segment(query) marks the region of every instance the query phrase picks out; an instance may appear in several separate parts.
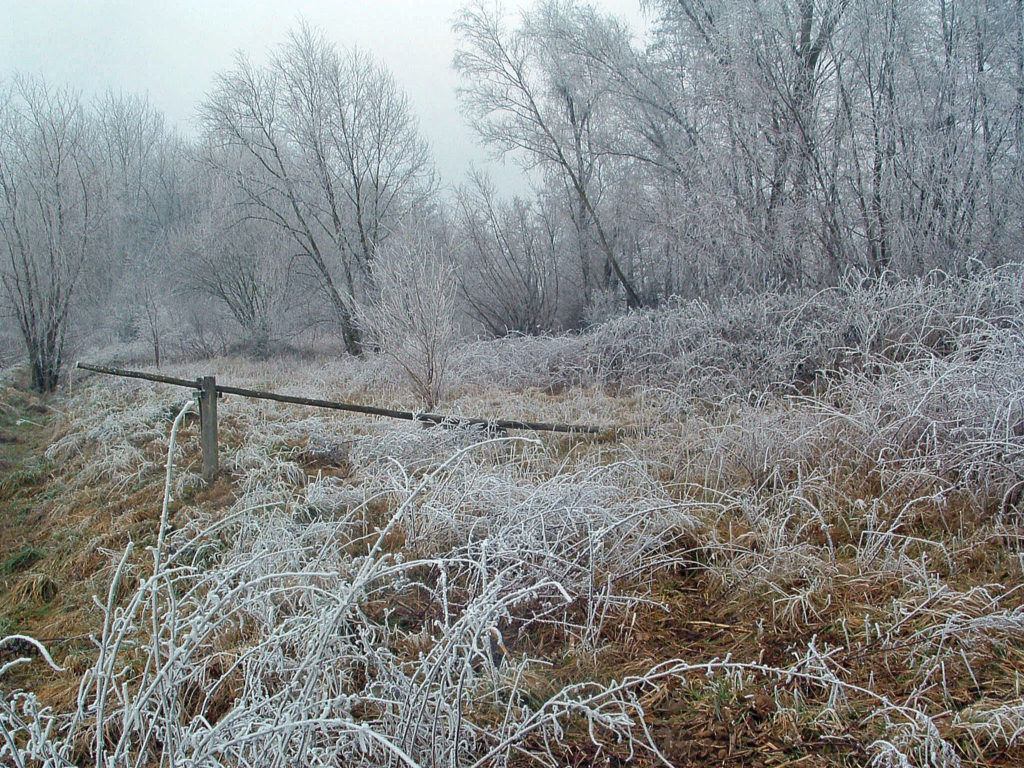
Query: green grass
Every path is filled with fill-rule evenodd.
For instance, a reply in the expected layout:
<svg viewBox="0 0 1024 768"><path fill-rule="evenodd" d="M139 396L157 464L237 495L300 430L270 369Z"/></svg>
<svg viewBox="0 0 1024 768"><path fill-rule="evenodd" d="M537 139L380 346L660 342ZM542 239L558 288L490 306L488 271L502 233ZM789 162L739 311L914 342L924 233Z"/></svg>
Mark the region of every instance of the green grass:
<svg viewBox="0 0 1024 768"><path fill-rule="evenodd" d="M6 558L0 564L0 575L7 577L25 571L45 556L45 551L37 547L24 545L21 550Z"/></svg>
<svg viewBox="0 0 1024 768"><path fill-rule="evenodd" d="M47 468L42 463L31 463L15 469L5 475L0 481L0 494L6 495L13 498L15 495L39 485L44 482L48 474Z"/></svg>

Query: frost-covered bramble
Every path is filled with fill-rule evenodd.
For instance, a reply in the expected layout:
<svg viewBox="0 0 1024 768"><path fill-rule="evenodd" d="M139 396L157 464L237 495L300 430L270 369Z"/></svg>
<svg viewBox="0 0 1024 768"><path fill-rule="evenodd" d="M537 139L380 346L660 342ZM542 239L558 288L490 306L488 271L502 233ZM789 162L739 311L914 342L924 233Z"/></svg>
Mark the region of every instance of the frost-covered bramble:
<svg viewBox="0 0 1024 768"><path fill-rule="evenodd" d="M951 767L1022 746L1020 691L1011 663L1022 653L1021 518L1022 288L1010 270L971 278L885 283L712 306L678 304L619 318L573 336L477 342L460 350L457 412L557 419L588 412L629 427L610 440L505 437L272 408L233 399L224 403L223 459L232 495L215 510L190 497L146 552L137 544L113 565L95 652L70 709L45 708L35 693L17 691L0 702L1 759L17 763L140 765L159 759L182 765L512 766L528 761L557 766L572 749L623 760L632 752L659 761L664 742L649 726L672 696L671 723L691 704L698 719L767 692L762 733L789 735L786 750L842 749L857 765ZM99 385L73 401L52 455L86 462L129 443L131 430L155 430L140 447L147 472L162 463L169 426L152 391L104 393ZM379 361L325 367L230 366L230 375L266 387L332 398L380 375ZM182 428L172 492L189 493L189 430ZM629 673L600 674L615 653L627 657ZM373 396L401 397L398 387Z"/></svg>
<svg viewBox="0 0 1024 768"><path fill-rule="evenodd" d="M4 753L19 765L36 759L64 765L86 754L101 764L122 765L159 757L177 765L267 765L267 760L322 765L505 765L531 737L556 746L569 720L585 719L594 730L593 739L614 738L637 749L658 750L639 723L644 711L634 692L644 681L568 686L538 705L528 704L519 688L532 662L522 655L506 658L505 634L516 622L555 621L570 631L594 626L616 597L613 580L628 578L693 524L669 500L656 498L614 503L612 478L629 471L613 467L519 491L506 476L502 494L492 499L493 483L459 467L476 452L510 440L502 438L464 446L417 478L399 471L387 515L366 529L365 502L336 506L337 520L300 524L293 513L331 497L331 486L318 479L302 495L260 494L260 479L273 488L301 484L300 478L259 461L258 450L234 455L243 491L234 506L218 519L169 531L167 495L149 575L120 603L131 545L124 551L106 599L97 660L81 679L76 710L62 714L39 708L32 693L17 694L0 708L7 741ZM460 531L417 533L420 515L441 513L440 505L482 502L486 498L506 504L481 513L490 529L483 539ZM394 605L415 597L425 608L417 629L395 630ZM565 612L583 596L600 610ZM405 553L394 549L395 534L409 540ZM515 549L529 546L528 560L515 557Z"/></svg>
<svg viewBox="0 0 1024 768"><path fill-rule="evenodd" d="M962 279L937 273L921 279L846 285L812 294L752 294L722 299L714 305L699 301L679 302L610 319L579 334L550 337L510 337L467 345L459 354L456 367L472 382L496 381L512 387L553 387L599 385L633 385L672 386L689 396L715 400L731 395L802 390L839 371L862 370L879 360L894 363L945 357L1002 330L1020 335L1024 306L1020 267L1010 266Z"/></svg>

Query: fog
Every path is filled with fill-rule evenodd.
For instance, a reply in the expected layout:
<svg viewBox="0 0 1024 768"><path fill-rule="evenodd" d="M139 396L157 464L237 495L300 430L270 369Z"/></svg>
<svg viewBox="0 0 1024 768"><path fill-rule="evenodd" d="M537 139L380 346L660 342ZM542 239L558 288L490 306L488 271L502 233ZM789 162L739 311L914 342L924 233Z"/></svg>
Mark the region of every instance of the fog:
<svg viewBox="0 0 1024 768"><path fill-rule="evenodd" d="M0 79L18 71L42 75L50 82L68 82L86 95L110 89L148 95L153 106L164 113L168 122L187 134L195 132L195 109L210 88L215 73L229 69L238 50L260 61L291 25L301 19L319 28L341 46L357 46L371 52L390 69L415 106L423 134L431 144L443 180L455 184L472 165L488 168L503 192L523 194L530 186L518 164L493 160L461 117L455 94L457 79L450 66L456 43L450 21L462 3L458 0L382 0L371 2L304 0L243 0L140 2L129 0L1 0L0 15ZM603 0L594 6L622 17L640 28L643 20L637 0Z"/></svg>

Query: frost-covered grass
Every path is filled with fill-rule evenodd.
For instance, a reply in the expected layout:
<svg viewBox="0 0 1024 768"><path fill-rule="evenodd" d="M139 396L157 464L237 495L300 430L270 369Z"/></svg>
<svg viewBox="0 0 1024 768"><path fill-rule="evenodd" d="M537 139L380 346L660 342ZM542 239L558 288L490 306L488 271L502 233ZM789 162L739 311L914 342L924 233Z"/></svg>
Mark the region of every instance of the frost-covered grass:
<svg viewBox="0 0 1024 768"><path fill-rule="evenodd" d="M877 766L1016 765L1024 755L1020 669L1024 667L1024 340L1020 273L1004 271L962 281L889 284L721 307L679 306L614 320L577 337L482 342L464 347L447 410L465 414L628 426L612 440L446 430L228 398L220 404L223 477L208 491L198 481L196 428L181 419L169 483L165 471L172 423L181 410L181 391L97 379L78 386L49 450L80 521L88 499L136 496L152 508L149 528L138 528L132 507L93 512L109 522L98 549L108 558L94 616L92 651L53 651L54 671L4 655L3 758L19 765L474 765L688 764L727 759L755 764L814 761ZM379 361L317 363L219 361L203 366L225 381L321 397L406 406L410 401ZM36 659L37 649L25 638L9 641Z"/></svg>

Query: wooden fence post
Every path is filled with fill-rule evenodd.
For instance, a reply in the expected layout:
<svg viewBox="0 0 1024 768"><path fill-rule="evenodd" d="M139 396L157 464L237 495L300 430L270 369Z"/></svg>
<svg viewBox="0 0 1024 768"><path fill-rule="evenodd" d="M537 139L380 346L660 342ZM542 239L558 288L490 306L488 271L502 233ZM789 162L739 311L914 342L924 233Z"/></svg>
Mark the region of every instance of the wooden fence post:
<svg viewBox="0 0 1024 768"><path fill-rule="evenodd" d="M218 471L217 405L217 390L214 376L204 376L199 379L200 387L200 411L201 433L202 463L202 476L208 484L212 483Z"/></svg>

